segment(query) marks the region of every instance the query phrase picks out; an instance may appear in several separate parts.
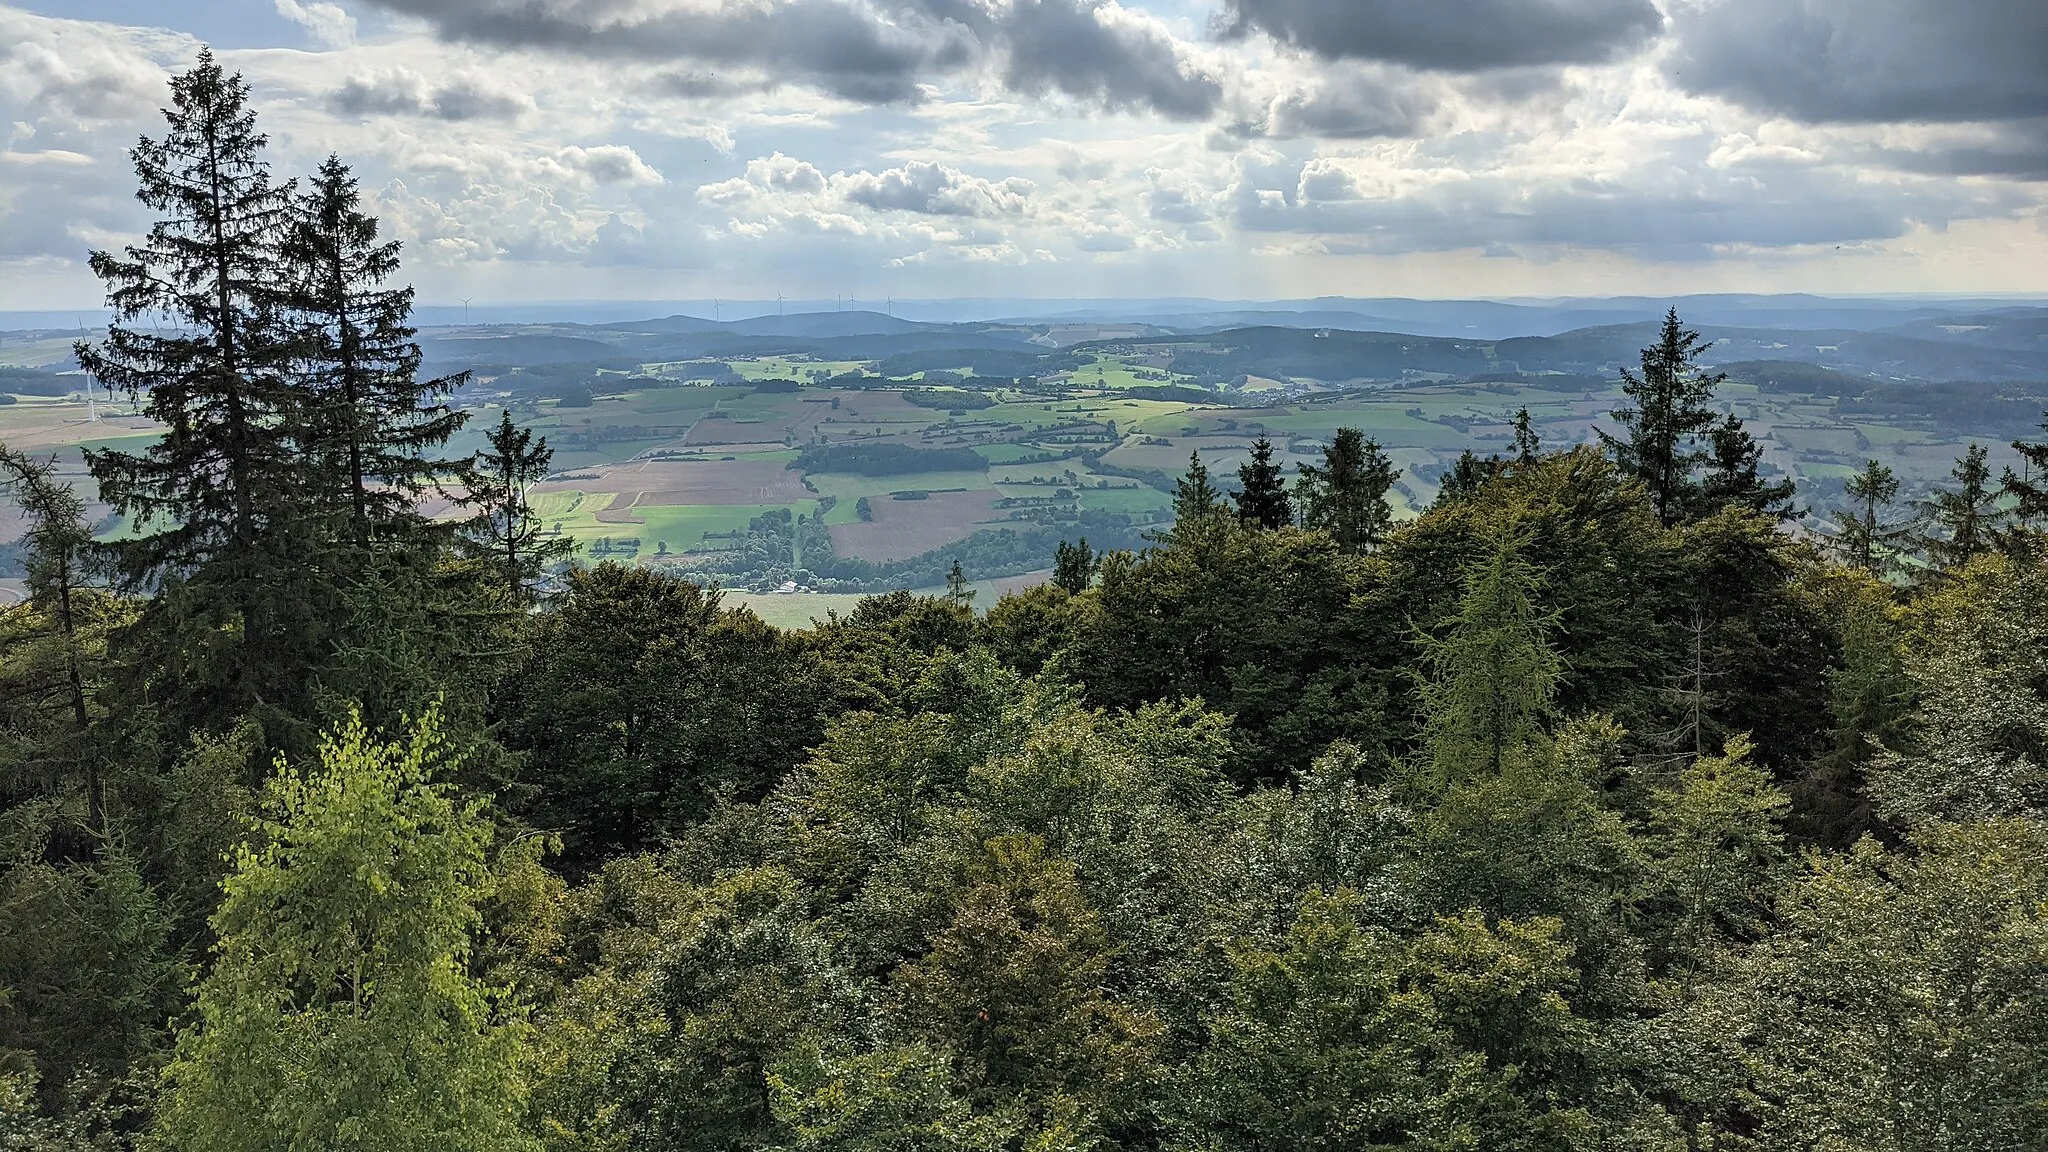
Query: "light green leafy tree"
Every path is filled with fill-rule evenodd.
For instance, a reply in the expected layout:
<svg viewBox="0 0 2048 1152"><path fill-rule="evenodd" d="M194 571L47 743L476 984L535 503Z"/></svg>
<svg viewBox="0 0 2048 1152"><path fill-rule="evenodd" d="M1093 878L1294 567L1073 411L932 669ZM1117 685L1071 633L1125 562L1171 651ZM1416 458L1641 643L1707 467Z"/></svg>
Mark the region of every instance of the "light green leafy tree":
<svg viewBox="0 0 2048 1152"><path fill-rule="evenodd" d="M493 835L484 800L462 798L432 777L450 756L436 716L430 712L398 743L382 744L355 719L322 741L317 764L304 770L280 761L250 842L241 847L211 923L218 938L213 969L200 987L193 1018L166 1073L159 1122L164 1143L180 1152L344 1152L496 1152L533 1146L519 1126L525 1102L519 1050L525 1030L500 995L466 971L480 919L477 906L493 888L488 859Z"/></svg>
<svg viewBox="0 0 2048 1152"><path fill-rule="evenodd" d="M1556 614L1540 611L1535 602L1538 578L1515 537L1504 532L1494 540L1492 552L1467 572L1464 594L1446 637L1423 637L1426 678L1421 687L1421 704L1426 716L1425 741L1429 767L1438 780L1451 781L1483 772L1499 774L1509 757L1542 738L1541 725L1552 710L1563 665L1547 638L1556 623Z"/></svg>
<svg viewBox="0 0 2048 1152"><path fill-rule="evenodd" d="M1694 973L1730 943L1752 939L1763 931L1774 883L1779 878L1785 857L1782 823L1792 806L1784 793L1772 785L1768 773L1751 762L1752 746L1746 737L1730 738L1721 756L1703 757L1684 768L1671 786L1653 792L1650 847L1657 892L1651 902L1653 923L1662 928L1667 962L1689 983Z"/></svg>
<svg viewBox="0 0 2048 1152"><path fill-rule="evenodd" d="M1709 1014L1705 1021L1748 1053L1750 1127L1762 1149L1853 1149L1871 1152L2018 1152L2048 1147L2048 856L2048 832L2036 821L1932 825L1916 834L1911 852L1887 852L1867 839L1846 858L1823 858L1778 906L1785 928L1750 955L1730 984L1741 1011Z"/></svg>
<svg viewBox="0 0 2048 1152"><path fill-rule="evenodd" d="M1924 642L1908 653L1905 668L1916 689L1917 704L1904 736L1872 758L1868 789L1877 815L1899 828L1937 819L1980 819L2012 814L2048 812L2048 682L2048 575L2031 565L1991 561L1963 572L1959 583L1927 604Z"/></svg>

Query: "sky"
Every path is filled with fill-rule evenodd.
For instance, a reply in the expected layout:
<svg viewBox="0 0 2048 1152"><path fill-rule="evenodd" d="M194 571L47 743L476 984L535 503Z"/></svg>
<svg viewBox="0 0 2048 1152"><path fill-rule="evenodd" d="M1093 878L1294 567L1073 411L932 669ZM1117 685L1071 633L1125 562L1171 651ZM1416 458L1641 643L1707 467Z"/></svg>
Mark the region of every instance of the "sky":
<svg viewBox="0 0 2048 1152"><path fill-rule="evenodd" d="M331 152L351 164L425 303L741 298L823 299L1408 296L1443 298L1716 292L1981 293L2048 291L2048 9L2041 0L0 0L0 310L88 307L102 300L86 255L123 245L146 226L127 153L139 135L160 133L168 80L206 45L248 80L278 178L306 174Z"/></svg>

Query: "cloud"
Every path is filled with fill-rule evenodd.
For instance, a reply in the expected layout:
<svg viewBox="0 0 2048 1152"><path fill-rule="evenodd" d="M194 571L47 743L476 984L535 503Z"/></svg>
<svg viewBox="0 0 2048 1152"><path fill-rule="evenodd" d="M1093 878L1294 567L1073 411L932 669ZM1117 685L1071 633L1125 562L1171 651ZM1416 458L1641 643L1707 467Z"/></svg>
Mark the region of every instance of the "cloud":
<svg viewBox="0 0 2048 1152"><path fill-rule="evenodd" d="M848 202L882 210L894 210L941 216L996 218L1021 214L1034 187L1030 181L1013 178L997 182L967 174L938 163L913 161L905 166L874 173L860 172L835 177L836 188Z"/></svg>
<svg viewBox="0 0 2048 1152"><path fill-rule="evenodd" d="M1102 0L1010 0L1006 19L992 23L997 40L1008 47L1004 79L1008 89L1031 96L1054 91L1116 110L1150 109L1175 119L1203 119L1216 107L1223 93L1221 81L1193 61L1160 21Z"/></svg>
<svg viewBox="0 0 2048 1152"><path fill-rule="evenodd" d="M1738 249L1777 249L1895 239L1922 225L1940 228L1955 220L2014 214L2026 207L2024 198L1937 181L1868 181L1851 172L1774 160L1625 174L1625 179L1571 178L1503 165L1491 171L1458 170L1425 180L1412 169L1387 171L1368 160L1341 162L1322 157L1298 166L1276 157L1245 164L1231 195L1233 223L1248 231L1300 233L1320 237L1318 251L1352 253L1391 253L1538 247L1622 251L1662 260L1699 260Z"/></svg>
<svg viewBox="0 0 2048 1152"><path fill-rule="evenodd" d="M1339 66L1308 74L1301 83L1265 100L1264 104L1228 127L1229 134L1236 137L1315 138L1341 140L1414 135L1422 129L1424 120L1441 104L1439 95L1413 75L1393 75L1378 67Z"/></svg>
<svg viewBox="0 0 2048 1152"><path fill-rule="evenodd" d="M168 46L137 43L134 39L92 33L91 26L34 17L0 6L0 101L78 122L121 120L146 115L166 99L166 71L150 49ZM196 47L179 41L178 47Z"/></svg>
<svg viewBox="0 0 2048 1152"><path fill-rule="evenodd" d="M1029 96L1061 95L1109 110L1149 109L1173 118L1200 119L1214 109L1223 94L1223 82L1155 17L1104 0L496 0L371 0L387 10L426 19L443 39L506 48L546 50L597 59L668 64L662 87L679 96L725 96L796 84L861 104L918 104L930 99L932 83L992 75L1009 91Z"/></svg>
<svg viewBox="0 0 2048 1152"><path fill-rule="evenodd" d="M1225 30L1239 36L1255 31L1324 59L1374 60L1428 70L1467 72L1518 66L1605 62L1641 46L1659 30L1664 20L1652 0L1226 0Z"/></svg>
<svg viewBox="0 0 2048 1152"><path fill-rule="evenodd" d="M328 47L345 47L355 43L356 23L353 17L337 4L324 2L302 3L297 0L275 0L275 9L280 16L304 27L318 43Z"/></svg>
<svg viewBox="0 0 2048 1152"><path fill-rule="evenodd" d="M698 187L695 197L702 203L750 213L757 217L838 214L857 208L940 217L992 220L1019 216L1025 211L1036 185L1019 177L992 181L937 162L917 161L878 171L838 171L828 177L814 165L779 153L749 161L742 176Z"/></svg>
<svg viewBox="0 0 2048 1152"><path fill-rule="evenodd" d="M330 109L348 116L391 115L419 115L454 122L473 120L511 120L534 108L534 101L526 94L499 89L471 77L458 78L436 87L416 72L401 68L369 73L350 78L326 97Z"/></svg>
<svg viewBox="0 0 2048 1152"><path fill-rule="evenodd" d="M1809 122L1966 122L2048 117L2048 4L2035 0L1690 0L1674 10L1673 33L1676 47L1667 64L1670 76L1686 91L1723 97L1752 109Z"/></svg>

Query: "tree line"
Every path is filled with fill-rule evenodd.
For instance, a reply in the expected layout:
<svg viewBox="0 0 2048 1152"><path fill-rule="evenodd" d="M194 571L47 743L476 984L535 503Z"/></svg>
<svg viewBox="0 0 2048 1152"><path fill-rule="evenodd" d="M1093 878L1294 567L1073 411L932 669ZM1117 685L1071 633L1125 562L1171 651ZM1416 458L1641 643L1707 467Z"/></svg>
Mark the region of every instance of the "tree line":
<svg viewBox="0 0 2048 1152"><path fill-rule="evenodd" d="M1511 455L1467 459L1417 519L1391 517L1392 463L1353 430L1287 484L1264 448L1226 499L1194 460L1173 527L1138 551L1059 543L1053 580L977 612L959 564L941 597L886 593L801 631L778 630L672 574L608 562L538 579L551 557L525 498L548 450L506 417L477 460L440 459L457 420L418 369L396 262L336 160L301 187L271 184L243 84L206 57L174 82L166 132L134 154L158 226L135 248L94 257L121 318L82 355L164 424L159 443L90 459L125 531L101 543L44 461L0 453L7 493L26 513L29 599L0 618L0 1144L27 1149L1069 1150L2032 1150L2048 1142L2048 606L2039 497L2022 477L1993 486L1976 451L1909 533L1876 466L1832 543L1785 530L1795 499L1736 420L1716 412L1699 342L1671 315L1601 443L1546 451L1523 418ZM470 518L429 519L422 499L445 486L473 504Z"/></svg>

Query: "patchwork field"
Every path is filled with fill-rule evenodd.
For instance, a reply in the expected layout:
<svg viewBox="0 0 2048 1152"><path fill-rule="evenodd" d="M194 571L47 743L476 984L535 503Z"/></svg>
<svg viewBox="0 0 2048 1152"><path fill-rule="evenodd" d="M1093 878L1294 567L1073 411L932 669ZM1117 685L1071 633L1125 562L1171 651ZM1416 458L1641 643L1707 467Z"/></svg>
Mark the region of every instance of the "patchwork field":
<svg viewBox="0 0 2048 1152"><path fill-rule="evenodd" d="M740 554L757 518L783 509L793 518L784 563L764 559L761 579L784 582L807 564L793 521L817 519L837 556L882 565L932 555L985 528L1055 529L1055 537L1116 535L1132 540L1169 518L1172 484L1198 450L1215 481L1228 488L1256 437L1270 436L1283 469L1314 461L1336 427L1356 427L1379 442L1403 473L1396 495L1399 513L1411 516L1435 497L1438 478L1463 451L1504 452L1514 411L1526 405L1546 446L1592 442L1620 398L1615 384L1590 376L1551 386L1413 380L1364 388L1309 387L1277 370L1202 401L1170 350L1110 347L1024 391L1001 381L935 388L913 379L851 389L816 382L876 366L877 362L778 356L729 362L746 380L803 380L803 386L668 384L617 371L600 377L599 395L578 406L481 385L465 400L472 422L450 447L455 455L475 451L502 406L554 447L554 473L533 494L548 529L578 541L591 556L716 565ZM1731 381L1719 396L1759 437L1767 467L1793 475L1810 505L1830 507L1842 480L1870 456L1882 457L1898 472L1908 499L1941 480L1973 439L1993 446L1993 472L2011 461L2012 429L1948 412L1882 418L1827 396L1769 392ZM92 418L79 398L21 397L0 406L0 444L57 456L62 473L89 488L79 451L88 447L141 448L156 434L149 422L102 402ZM63 340L9 343L0 363L45 363L63 354ZM817 608L802 596L763 599L777 613ZM0 541L19 534L18 518L0 509ZM798 462L856 460L865 464L820 468ZM436 515L461 515L450 502L428 504ZM1003 559L1011 570L1046 557ZM926 499L893 499L902 492L927 492Z"/></svg>
<svg viewBox="0 0 2048 1152"><path fill-rule="evenodd" d="M868 498L873 520L830 525L829 531L837 553L875 562L905 559L945 546L970 534L990 521L998 493L994 488L975 491L931 491L923 499L898 499L886 496Z"/></svg>

